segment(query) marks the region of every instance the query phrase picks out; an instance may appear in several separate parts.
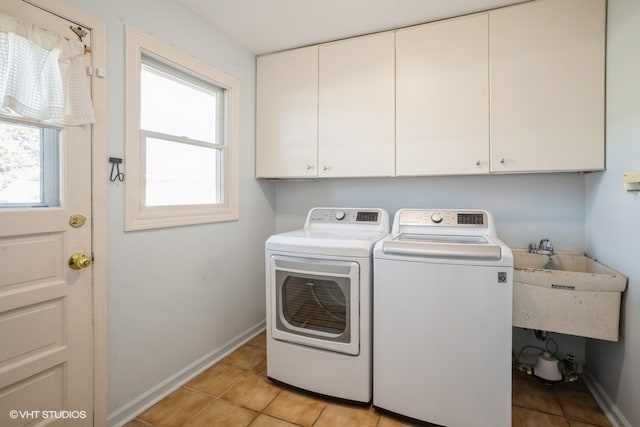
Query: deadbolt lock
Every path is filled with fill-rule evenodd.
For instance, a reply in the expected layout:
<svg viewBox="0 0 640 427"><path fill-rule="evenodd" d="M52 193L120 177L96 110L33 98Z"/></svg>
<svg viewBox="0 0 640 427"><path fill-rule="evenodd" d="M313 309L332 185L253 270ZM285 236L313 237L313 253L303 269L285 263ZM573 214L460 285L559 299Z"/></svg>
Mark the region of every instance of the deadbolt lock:
<svg viewBox="0 0 640 427"><path fill-rule="evenodd" d="M85 223L86 222L86 218L84 215L80 214L74 214L69 217L69 225L74 228L78 228L82 227Z"/></svg>
<svg viewBox="0 0 640 427"><path fill-rule="evenodd" d="M74 253L69 259L68 264L71 269L77 270L86 268L91 265L91 258L82 253Z"/></svg>

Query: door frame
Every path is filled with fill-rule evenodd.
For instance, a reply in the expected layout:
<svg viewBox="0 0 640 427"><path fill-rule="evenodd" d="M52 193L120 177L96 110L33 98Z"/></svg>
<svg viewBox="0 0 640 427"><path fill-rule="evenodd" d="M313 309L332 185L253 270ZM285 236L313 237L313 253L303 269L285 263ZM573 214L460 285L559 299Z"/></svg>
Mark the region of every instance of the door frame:
<svg viewBox="0 0 640 427"><path fill-rule="evenodd" d="M107 206L106 202L107 150L106 130L107 126L107 78L98 78L95 72L92 81L92 97L95 111L96 121L92 126L91 190L92 194L92 253L95 260L92 264L92 297L94 349L93 369L94 373L93 425L97 427L106 426L108 415L108 359L107 248ZM106 70L106 26L102 21L59 0L22 0L27 3L76 23L84 28L91 29L92 66L94 70L100 69Z"/></svg>

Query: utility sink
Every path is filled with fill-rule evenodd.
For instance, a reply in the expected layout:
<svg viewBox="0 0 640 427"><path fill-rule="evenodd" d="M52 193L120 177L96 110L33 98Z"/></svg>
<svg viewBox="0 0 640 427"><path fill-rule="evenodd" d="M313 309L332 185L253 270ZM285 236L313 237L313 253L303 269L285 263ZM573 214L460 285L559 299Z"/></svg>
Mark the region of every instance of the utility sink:
<svg viewBox="0 0 640 427"><path fill-rule="evenodd" d="M613 341L618 341L618 334L621 294L626 288L627 278L619 273L578 252L557 252L550 257L546 255L531 253L524 249L513 249L514 263L514 293L513 322L514 326L595 338Z"/></svg>

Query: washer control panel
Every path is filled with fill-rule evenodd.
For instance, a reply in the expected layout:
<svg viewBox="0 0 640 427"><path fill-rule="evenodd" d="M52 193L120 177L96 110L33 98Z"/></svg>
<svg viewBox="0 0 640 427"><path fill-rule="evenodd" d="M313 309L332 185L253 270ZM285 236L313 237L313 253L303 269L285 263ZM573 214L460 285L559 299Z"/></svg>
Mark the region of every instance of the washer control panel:
<svg viewBox="0 0 640 427"><path fill-rule="evenodd" d="M366 210L367 209L331 208L317 208L312 210L309 214L308 223L332 223L336 224L340 223L349 224L380 224L383 216L381 211L376 209Z"/></svg>
<svg viewBox="0 0 640 427"><path fill-rule="evenodd" d="M400 212L399 223L402 226L432 226L455 227L474 227L488 228L487 214L482 211L475 211L425 210L405 210Z"/></svg>

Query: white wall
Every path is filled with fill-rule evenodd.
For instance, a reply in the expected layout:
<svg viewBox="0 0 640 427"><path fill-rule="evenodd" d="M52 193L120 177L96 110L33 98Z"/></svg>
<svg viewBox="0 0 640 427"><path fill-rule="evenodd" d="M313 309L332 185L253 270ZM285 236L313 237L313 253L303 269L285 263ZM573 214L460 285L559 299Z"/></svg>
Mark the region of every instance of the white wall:
<svg viewBox="0 0 640 427"><path fill-rule="evenodd" d="M274 232L275 222L273 184L254 180L255 102L255 57L169 0L66 0L70 4L97 17L107 24L108 132L108 156L123 157L124 150L124 24L132 26L239 79L241 96L240 139L240 221L233 222L123 233L124 184L108 184L109 305L109 409L111 425L122 420L176 384L176 374L190 374L184 371L198 361L216 356L228 344L259 327L264 320L264 240Z"/></svg>
<svg viewBox="0 0 640 427"><path fill-rule="evenodd" d="M629 426L640 426L640 301L640 193L624 193L622 185L622 176L625 171L640 171L640 3L636 0L608 0L607 75L607 171L586 177L586 240L588 251L601 262L625 274L629 279L628 286L624 299L620 341L615 343L587 339L587 366L594 378L602 387L626 419Z"/></svg>

